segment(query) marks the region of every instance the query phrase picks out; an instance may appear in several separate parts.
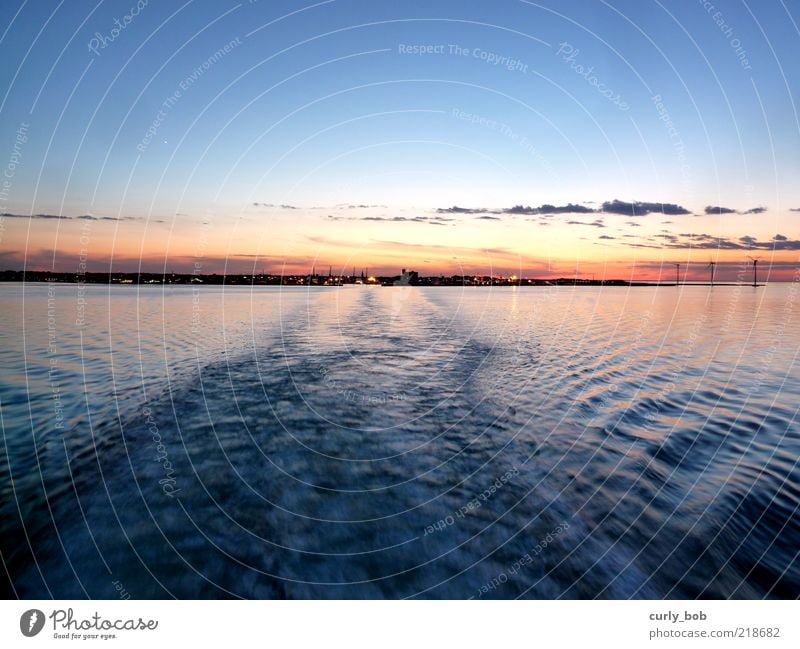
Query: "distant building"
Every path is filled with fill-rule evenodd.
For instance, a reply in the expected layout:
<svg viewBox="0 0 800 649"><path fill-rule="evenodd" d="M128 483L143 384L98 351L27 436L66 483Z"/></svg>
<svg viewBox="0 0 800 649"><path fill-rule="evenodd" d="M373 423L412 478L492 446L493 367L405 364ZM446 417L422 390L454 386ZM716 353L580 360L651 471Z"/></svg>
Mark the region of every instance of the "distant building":
<svg viewBox="0 0 800 649"><path fill-rule="evenodd" d="M400 278L395 285L400 286L407 286L414 285L418 284L419 278L418 272L410 270L402 269Z"/></svg>

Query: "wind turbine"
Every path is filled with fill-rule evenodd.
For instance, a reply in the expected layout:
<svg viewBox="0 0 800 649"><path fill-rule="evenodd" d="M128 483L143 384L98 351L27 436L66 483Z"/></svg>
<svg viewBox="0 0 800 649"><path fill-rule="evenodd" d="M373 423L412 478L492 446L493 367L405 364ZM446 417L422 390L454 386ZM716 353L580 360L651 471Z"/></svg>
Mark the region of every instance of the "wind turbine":
<svg viewBox="0 0 800 649"><path fill-rule="evenodd" d="M710 269L710 281L712 287L714 284L714 271L716 262L710 260L708 266Z"/></svg>
<svg viewBox="0 0 800 649"><path fill-rule="evenodd" d="M680 267L680 263L675 263L676 267L676 286L680 285L679 284L679 277Z"/></svg>
<svg viewBox="0 0 800 649"><path fill-rule="evenodd" d="M756 257L748 256L748 260L749 258L753 263L753 270L754 276L753 283L753 287L757 287L757 264L759 260L762 257Z"/></svg>

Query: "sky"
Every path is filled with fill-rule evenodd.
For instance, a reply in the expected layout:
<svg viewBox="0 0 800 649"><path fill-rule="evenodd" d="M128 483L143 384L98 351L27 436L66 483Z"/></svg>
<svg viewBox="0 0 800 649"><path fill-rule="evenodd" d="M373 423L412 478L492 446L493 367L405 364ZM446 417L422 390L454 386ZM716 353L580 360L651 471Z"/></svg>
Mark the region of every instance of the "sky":
<svg viewBox="0 0 800 649"><path fill-rule="evenodd" d="M737 279L754 256L773 280L792 280L800 266L800 56L800 4L794 0L540 0L439 0L167 1L139 0L68 2L3 0L0 36L0 269L73 271L83 261L93 271L203 272L307 272L314 266L339 273L399 274L401 268L414 268L424 275L482 274L554 277L672 279L678 262L688 278L705 279L714 260L718 279Z"/></svg>

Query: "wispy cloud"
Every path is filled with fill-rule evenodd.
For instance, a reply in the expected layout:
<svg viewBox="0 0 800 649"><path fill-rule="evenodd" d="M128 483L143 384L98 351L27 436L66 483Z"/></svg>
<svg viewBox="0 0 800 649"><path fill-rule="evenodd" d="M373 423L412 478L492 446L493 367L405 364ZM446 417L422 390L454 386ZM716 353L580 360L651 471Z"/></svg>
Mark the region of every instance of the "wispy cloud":
<svg viewBox="0 0 800 649"><path fill-rule="evenodd" d="M390 217L382 216L373 216L353 217L328 215L326 219L334 221L358 221L402 223L400 222L413 223L425 223L431 225L437 225L441 226L447 223L455 219L436 216L417 216L413 217L397 216Z"/></svg>
<svg viewBox="0 0 800 649"><path fill-rule="evenodd" d="M300 210L304 209L313 210L345 210L368 209L376 209L380 208L387 209L386 205L355 204L349 203L342 203L331 206L315 205L317 206L304 207L288 204L280 204L261 202L253 202L250 204L254 207L287 210Z"/></svg>
<svg viewBox="0 0 800 649"><path fill-rule="evenodd" d="M777 234L770 240L761 240L749 235L744 235L734 239L727 237L719 237L704 233L680 233L676 234L660 234L638 240L634 242L623 244L629 247L642 248L683 249L734 250L796 251L800 250L800 240L792 240L782 234Z"/></svg>
<svg viewBox="0 0 800 649"><path fill-rule="evenodd" d="M428 249L438 249L451 250L451 247L438 244L428 244L412 243L389 240L372 240L373 243L395 247L419 249L421 248Z"/></svg>
<svg viewBox="0 0 800 649"><path fill-rule="evenodd" d="M566 225L578 225L591 226L601 228L605 228L606 226L604 222L600 219L594 220L596 221L588 222L573 220L566 221Z"/></svg>
<svg viewBox="0 0 800 649"><path fill-rule="evenodd" d="M488 255L516 260L527 259L534 259L510 249L499 247L492 247L478 248L458 246L448 246L440 244L418 243L412 243L393 240L372 240L372 243L389 248L395 248L413 250L428 250L445 251L463 256L470 256L475 257Z"/></svg>
<svg viewBox="0 0 800 649"><path fill-rule="evenodd" d="M111 221L117 222L124 221L146 221L158 223L164 223L168 221L161 219L151 219L140 217L125 216L121 217L85 215L74 216L66 215L40 214L24 215L9 213L0 214L4 218L20 219L39 220L66 220Z"/></svg>
<svg viewBox="0 0 800 649"><path fill-rule="evenodd" d="M287 204L277 204L257 202L253 202L251 206L257 207L274 208L288 210L294 210L301 209L299 207Z"/></svg>

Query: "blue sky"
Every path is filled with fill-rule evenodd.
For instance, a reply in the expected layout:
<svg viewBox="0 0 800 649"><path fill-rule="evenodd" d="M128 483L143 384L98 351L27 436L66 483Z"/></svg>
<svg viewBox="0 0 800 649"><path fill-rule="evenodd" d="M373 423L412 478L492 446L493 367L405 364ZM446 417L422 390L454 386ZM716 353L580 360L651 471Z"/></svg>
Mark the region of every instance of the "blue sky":
<svg viewBox="0 0 800 649"><path fill-rule="evenodd" d="M669 223L671 234L702 233L727 238L798 239L800 153L798 25L800 10L796 2L601 0L523 2L518 0L475 1L185 2L87 2L7 2L2 25L0 152L18 161L0 209L10 214L88 215L147 220L150 234L116 228L114 237L134 237L143 255L151 252L160 226L186 255L201 223L209 219L231 241L226 254L235 254L265 226L275 238L258 249L273 258L308 254L309 231L320 239L344 238L356 248L379 237L416 243L432 234L421 224L396 222L366 236L333 208L345 204L372 206L353 210L366 217L426 216L451 206L497 210L515 205L580 204L596 209L611 200L675 203L694 215L710 204L741 212L763 205L766 213L689 216L691 228ZM490 222L438 228L436 244L478 248L483 238L506 242L522 229L536 240L535 225ZM68 226L39 219L23 225L43 242L30 256L50 246L70 247L50 230ZM598 229L558 227L564 249ZM20 244L22 234L9 231L2 248ZM646 230L652 238L664 228L661 223ZM17 142L23 124L27 141ZM23 226L9 219L5 229Z"/></svg>

